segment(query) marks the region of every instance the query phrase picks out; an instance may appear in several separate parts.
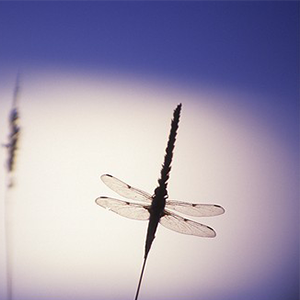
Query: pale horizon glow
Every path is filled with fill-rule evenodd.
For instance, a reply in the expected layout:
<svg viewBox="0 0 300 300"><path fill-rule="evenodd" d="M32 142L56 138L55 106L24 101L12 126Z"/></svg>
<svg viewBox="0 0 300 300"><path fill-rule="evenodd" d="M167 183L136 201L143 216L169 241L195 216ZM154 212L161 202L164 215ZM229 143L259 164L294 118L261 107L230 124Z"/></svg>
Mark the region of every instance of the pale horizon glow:
<svg viewBox="0 0 300 300"><path fill-rule="evenodd" d="M297 255L297 239L294 234L298 211L295 168L292 150L286 146L265 119L256 113L254 105L245 106L239 102L240 96L251 99L252 95L235 91L226 93L220 89L189 89L169 83L147 82L144 78L138 79L131 77L124 78L103 74L75 74L61 71L45 73L37 71L24 76L21 87L20 108L22 132L15 176L15 186L9 193L11 203L13 242L13 278L14 298L20 300L65 300L133 299L142 262L147 223L123 218L98 207L94 201L99 195L119 198L100 181L100 175L108 173L140 189L152 193L157 183L167 141L173 110L179 102L183 104L169 185L169 199L222 205L226 211L224 215L211 218L194 219L214 228L217 233L216 239L204 239L178 234L160 227L149 255L139 299L184 299L188 290L190 299L232 299L237 295L244 295L244 299L251 299L251 291L260 286L279 284L295 263ZM6 109L1 110L1 127L7 129L7 119L12 93L11 87L0 90L1 97L6 99ZM1 161L5 162L6 152L1 150ZM7 132L1 132L1 142L5 140ZM5 285L0 283L2 300ZM3 254L0 269L4 269ZM0 178L4 181L4 170ZM5 278L1 270L0 279Z"/></svg>

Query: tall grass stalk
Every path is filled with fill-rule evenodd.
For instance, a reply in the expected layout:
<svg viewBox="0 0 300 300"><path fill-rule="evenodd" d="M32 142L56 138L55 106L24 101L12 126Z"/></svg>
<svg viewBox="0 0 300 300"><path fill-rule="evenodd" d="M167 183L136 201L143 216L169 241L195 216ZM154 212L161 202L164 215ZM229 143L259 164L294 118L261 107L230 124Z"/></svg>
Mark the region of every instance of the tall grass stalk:
<svg viewBox="0 0 300 300"><path fill-rule="evenodd" d="M150 211L155 208L153 206L157 205L161 206L161 212L164 209L166 200L168 197L167 187L171 169L171 165L173 157L173 152L175 147L175 143L178 129L182 104L180 103L176 108L173 113L173 118L171 122L171 128L167 144L165 151L165 155L164 160L161 171L160 177L158 180L158 187L155 189ZM157 228L160 216L158 220L154 220L153 225L152 226L151 219L151 214L150 216L145 246L145 251L143 264L135 297L135 300L138 300L139 293L143 276L148 254L150 250L153 241L155 237L155 233Z"/></svg>

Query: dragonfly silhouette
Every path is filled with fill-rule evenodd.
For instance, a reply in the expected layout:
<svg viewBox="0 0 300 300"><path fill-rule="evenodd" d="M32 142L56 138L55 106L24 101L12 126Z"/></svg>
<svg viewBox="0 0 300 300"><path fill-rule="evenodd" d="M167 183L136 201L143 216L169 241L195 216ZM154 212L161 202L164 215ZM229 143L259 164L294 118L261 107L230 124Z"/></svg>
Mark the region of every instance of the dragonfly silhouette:
<svg viewBox="0 0 300 300"><path fill-rule="evenodd" d="M216 216L224 213L225 211L221 206L213 204L197 204L174 200L165 200L168 198L167 187L177 132L179 122L181 107L180 103L174 111L170 133L160 179L158 181L159 185L155 190L153 195L136 188L108 174L101 175L101 179L108 187L121 196L134 201L130 202L102 196L96 199L97 204L122 216L137 220L149 220L145 245L144 261L141 273L135 298L137 300L148 254L155 236L156 230L159 223L167 228L180 233L204 237L212 238L216 236L215 231L210 227L194 221L185 218L174 212L196 217L203 217Z"/></svg>

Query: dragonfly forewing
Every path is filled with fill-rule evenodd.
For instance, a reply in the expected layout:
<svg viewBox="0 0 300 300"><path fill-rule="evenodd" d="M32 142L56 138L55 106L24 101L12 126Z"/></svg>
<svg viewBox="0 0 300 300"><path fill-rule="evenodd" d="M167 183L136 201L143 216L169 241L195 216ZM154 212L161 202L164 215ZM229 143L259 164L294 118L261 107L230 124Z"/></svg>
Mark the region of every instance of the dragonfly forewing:
<svg viewBox="0 0 300 300"><path fill-rule="evenodd" d="M221 206L212 204L195 204L181 201L173 200L168 200L166 203L166 208L177 211L184 214L191 216L198 217L207 217L220 215L224 213L226 211Z"/></svg>
<svg viewBox="0 0 300 300"><path fill-rule="evenodd" d="M194 235L199 237L203 237L212 238L216 236L216 234L214 230L210 227L194 221L187 219L184 218L172 212L165 210L165 215L161 217L160 222L160 224L169 229L180 233L190 235Z"/></svg>
<svg viewBox="0 0 300 300"><path fill-rule="evenodd" d="M101 180L112 190L121 196L132 200L146 202L150 204L151 204L152 198L150 194L138 189L131 186L109 174L105 174L101 176Z"/></svg>
<svg viewBox="0 0 300 300"><path fill-rule="evenodd" d="M132 203L108 197L100 197L95 200L95 201L98 205L106 209L114 212L121 216L136 220L148 220L150 215L149 210L149 206L147 206L135 203Z"/></svg>

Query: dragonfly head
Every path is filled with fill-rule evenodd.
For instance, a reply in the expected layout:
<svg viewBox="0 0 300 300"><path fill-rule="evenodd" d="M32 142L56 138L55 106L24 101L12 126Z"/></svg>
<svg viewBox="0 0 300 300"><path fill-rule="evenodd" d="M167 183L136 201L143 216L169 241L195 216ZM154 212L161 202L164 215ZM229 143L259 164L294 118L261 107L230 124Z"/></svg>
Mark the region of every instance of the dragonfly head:
<svg viewBox="0 0 300 300"><path fill-rule="evenodd" d="M165 201L168 197L168 194L166 189L160 186L158 186L154 191L154 196L153 194L152 198L157 198L162 199L162 197Z"/></svg>

